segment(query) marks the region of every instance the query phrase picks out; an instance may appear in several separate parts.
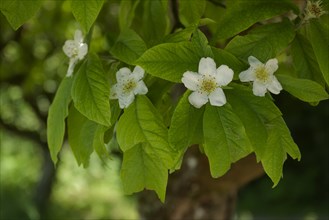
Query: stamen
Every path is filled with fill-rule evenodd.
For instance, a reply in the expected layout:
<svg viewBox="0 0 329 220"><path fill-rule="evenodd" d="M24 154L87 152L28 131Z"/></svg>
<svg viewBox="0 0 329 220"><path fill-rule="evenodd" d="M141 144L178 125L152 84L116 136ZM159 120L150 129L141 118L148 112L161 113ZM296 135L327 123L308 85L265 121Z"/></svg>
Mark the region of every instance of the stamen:
<svg viewBox="0 0 329 220"><path fill-rule="evenodd" d="M201 91L206 93L209 94L213 92L217 87L217 84L214 77L208 76L209 77L204 76L201 83L200 89Z"/></svg>
<svg viewBox="0 0 329 220"><path fill-rule="evenodd" d="M256 77L259 81L265 82L264 83L268 81L269 77L269 75L265 67L264 66L260 66L262 67L258 67L255 71Z"/></svg>
<svg viewBox="0 0 329 220"><path fill-rule="evenodd" d="M123 92L125 93L129 93L135 89L137 85L135 81L133 80L128 80L124 83L123 88Z"/></svg>

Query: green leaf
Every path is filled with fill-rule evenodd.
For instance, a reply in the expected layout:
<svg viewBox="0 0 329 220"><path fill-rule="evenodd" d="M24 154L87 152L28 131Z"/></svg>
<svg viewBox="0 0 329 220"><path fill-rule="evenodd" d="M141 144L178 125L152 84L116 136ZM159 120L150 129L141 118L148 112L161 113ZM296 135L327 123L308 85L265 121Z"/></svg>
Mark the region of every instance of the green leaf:
<svg viewBox="0 0 329 220"><path fill-rule="evenodd" d="M93 54L90 54L87 60L86 59L79 69L74 79L72 90L72 98L74 102L76 108L84 115L89 119L106 126L110 126L110 121L111 115L109 101L109 93L110 91L107 79L106 79L102 64L97 55Z"/></svg>
<svg viewBox="0 0 329 220"><path fill-rule="evenodd" d="M143 132L148 132L147 135L151 135L153 134L149 131L143 131L139 123L141 123L139 120L137 113L136 105L137 104L133 103L126 109L125 108L124 114L122 114L118 122L117 127L117 136L118 142L122 151L124 152L135 146L135 145L143 142L147 142L145 136ZM162 139L162 142L165 142L165 138L160 136L159 139ZM156 124L152 126L158 126L156 123L160 121L151 121ZM162 135L166 136L165 132L162 128ZM141 114L144 112L138 112ZM154 118L153 114L148 116L153 116ZM160 124L160 128L162 127ZM154 136L156 136L155 133Z"/></svg>
<svg viewBox="0 0 329 220"><path fill-rule="evenodd" d="M190 104L188 100L188 96L192 93L186 91L184 95L181 99L176 107L172 117L171 124L169 130L169 143L176 149L180 151L185 149L193 144L200 144L203 142L202 131L202 120L204 109L197 109Z"/></svg>
<svg viewBox="0 0 329 220"><path fill-rule="evenodd" d="M328 63L329 57L329 39L328 32L329 30L324 27L321 22L315 21L310 21L310 23L308 27L308 35L314 51L317 60L324 79L328 86L329 84L329 67Z"/></svg>
<svg viewBox="0 0 329 220"><path fill-rule="evenodd" d="M169 22L167 12L168 14L168 6L167 8L168 0L143 0L141 5L143 9L138 11L135 13L140 13L139 16L134 16L137 18L141 18L135 23L134 28L140 35L144 40L149 47L150 47L161 42L164 36L168 33L169 29Z"/></svg>
<svg viewBox="0 0 329 220"><path fill-rule="evenodd" d="M147 143L153 150L157 155L158 159L162 160L162 161L169 170L173 165L173 159L176 153L169 145L168 140L168 130L164 124L161 116L146 96L137 96L136 101L129 106L121 117L117 125L117 138L120 148L125 152L140 143Z"/></svg>
<svg viewBox="0 0 329 220"><path fill-rule="evenodd" d="M88 33L90 28L95 21L103 5L104 1L105 0L71 0L71 4L72 12L76 20L79 22L83 29L85 33Z"/></svg>
<svg viewBox="0 0 329 220"><path fill-rule="evenodd" d="M234 111L239 117L243 123L250 141L257 156L259 160L263 154L265 149L264 147L267 141L267 137L266 124L278 117L281 116L281 112L271 100L267 98L263 97L258 97L254 95L251 90L243 86L236 84L229 84L234 89L226 90L225 92L228 101L231 105Z"/></svg>
<svg viewBox="0 0 329 220"><path fill-rule="evenodd" d="M190 40L192 35L195 31L197 28L197 26L196 25L192 25L185 28L186 29L178 30L178 31L171 34L167 35L166 36L163 41L165 42L163 43L178 43L184 41L188 41Z"/></svg>
<svg viewBox="0 0 329 220"><path fill-rule="evenodd" d="M104 161L105 159L109 158L109 153L104 142L104 138L105 132L106 132L108 128L104 126L100 125L97 125L97 127L94 132L93 144L93 148L98 155L100 159Z"/></svg>
<svg viewBox="0 0 329 220"><path fill-rule="evenodd" d="M34 16L40 8L43 2L42 0L28 0L30 1L22 0L1 0L0 3L0 10L2 13L6 18L13 29L16 30L28 20Z"/></svg>
<svg viewBox="0 0 329 220"><path fill-rule="evenodd" d="M195 50L195 48L191 42L183 42L179 43L167 43L158 45L146 51L135 63L140 66L144 69L150 74L157 77L170 81L175 82L180 82L184 72L189 71L197 71L199 62L202 56L200 52Z"/></svg>
<svg viewBox="0 0 329 220"><path fill-rule="evenodd" d="M140 0L131 1L127 0L129 1L121 1L120 3L119 22L120 30L124 30L130 27L135 16L135 11L140 1Z"/></svg>
<svg viewBox="0 0 329 220"><path fill-rule="evenodd" d="M92 152L93 152L94 148L93 149L94 143L95 135L98 125L94 122L89 120L85 117L78 111L72 106L69 113L68 120L68 136L69 144L79 166L83 164L84 167L88 167L89 163L89 159Z"/></svg>
<svg viewBox="0 0 329 220"><path fill-rule="evenodd" d="M139 58L147 49L146 45L140 36L134 31L130 29L126 29L121 32L117 40L111 49L111 53L117 58L122 61L128 64L133 64L135 60Z"/></svg>
<svg viewBox="0 0 329 220"><path fill-rule="evenodd" d="M228 103L221 107L215 107L207 105L204 113L203 122L204 144L204 150L209 160L210 166L211 175L216 178L222 176L229 170L231 163L236 161L247 155L251 152L251 148L250 143L248 138L243 124L239 118L232 110L232 109Z"/></svg>
<svg viewBox="0 0 329 220"><path fill-rule="evenodd" d="M218 67L221 65L226 65L230 67L234 72L234 79L239 79L238 74L249 67L247 66L232 54L229 52L219 48L211 47L214 57L214 59Z"/></svg>
<svg viewBox="0 0 329 220"><path fill-rule="evenodd" d="M271 24L262 26L251 31L248 35L242 36L237 36L227 45L225 49L235 55L245 60L251 55L255 57L264 62L266 62L268 59L276 57L281 51L283 51L294 38L295 34L293 25L287 20L280 23Z"/></svg>
<svg viewBox="0 0 329 220"><path fill-rule="evenodd" d="M288 92L292 95L303 101L308 102L317 102L328 99L329 97L329 96L321 85L313 81L305 79L301 79L292 77L287 75L276 75L276 76L280 82L284 90Z"/></svg>
<svg viewBox="0 0 329 220"><path fill-rule="evenodd" d="M193 33L193 36L191 40L192 43L195 48L195 51L199 51L204 57L213 57L213 54L211 48L208 44L208 40L206 36L198 29Z"/></svg>
<svg viewBox="0 0 329 220"><path fill-rule="evenodd" d="M188 26L191 24L198 24L198 23L204 12L206 5L206 1L204 0L180 0L178 1L179 7L179 18L182 24L187 27Z"/></svg>
<svg viewBox="0 0 329 220"><path fill-rule="evenodd" d="M262 164L266 173L272 180L274 184L273 187L277 185L282 175L283 164L287 157L286 152L294 159L300 160L301 156L298 147L294 142L290 134L290 132L281 116L277 118L273 120L267 125L268 135L268 139L267 143L265 147L265 151L261 158Z"/></svg>
<svg viewBox="0 0 329 220"><path fill-rule="evenodd" d="M155 190L158 196L163 203L165 199L166 186L168 179L168 172L166 167L162 161L159 158L156 151L152 147L145 143L139 144L128 150L124 152L123 161L121 172L121 177L125 194L130 194L141 191L145 188L151 190Z"/></svg>
<svg viewBox="0 0 329 220"><path fill-rule="evenodd" d="M293 60L293 65L299 78L311 79L316 81L322 85L324 85L324 80L319 68L319 66L317 62L311 45L307 39L302 35L300 34L296 34L296 36L291 46L291 52Z"/></svg>
<svg viewBox="0 0 329 220"><path fill-rule="evenodd" d="M54 100L49 109L47 121L47 139L48 145L50 152L51 157L53 162L56 164L57 160L57 156L62 147L65 131L65 119L68 115L68 107L71 100L71 89L73 80L70 76L70 78L65 77L62 81L56 93Z"/></svg>
<svg viewBox="0 0 329 220"><path fill-rule="evenodd" d="M226 13L223 17L219 22L217 32L215 36L217 38L223 39L227 39L247 29L254 24L259 21L263 21L267 19L271 18L277 15L280 15L293 9L298 15L298 7L289 1L285 0L266 0L268 1L260 0L249 0L247 1L241 1L235 4L228 8Z"/></svg>
<svg viewBox="0 0 329 220"><path fill-rule="evenodd" d="M212 57L213 55L210 47L208 43L207 39L201 31L198 30L194 32L191 42L170 43L166 43L158 45L146 51L135 63L143 68L150 74L157 77L173 82L180 82L184 72L189 71L193 71L197 72L200 59L203 57Z"/></svg>

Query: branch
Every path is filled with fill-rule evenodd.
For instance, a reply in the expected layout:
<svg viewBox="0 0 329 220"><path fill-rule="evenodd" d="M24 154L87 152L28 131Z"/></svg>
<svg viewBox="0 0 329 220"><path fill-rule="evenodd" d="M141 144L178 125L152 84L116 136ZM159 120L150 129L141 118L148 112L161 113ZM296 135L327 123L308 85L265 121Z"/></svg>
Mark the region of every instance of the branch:
<svg viewBox="0 0 329 220"><path fill-rule="evenodd" d="M23 97L24 99L30 106L33 110L33 111L38 117L41 122L45 125L44 123L47 121L47 115L46 115L42 112L40 110L37 104L37 102L36 97L24 95ZM42 95L44 94L42 93L41 93Z"/></svg>
<svg viewBox="0 0 329 220"><path fill-rule="evenodd" d="M2 118L0 118L0 127L16 135L24 138L29 139L41 145L44 145L45 143L46 142L42 141L38 132L28 131L30 130L24 130L20 129L13 125L8 123L4 122Z"/></svg>

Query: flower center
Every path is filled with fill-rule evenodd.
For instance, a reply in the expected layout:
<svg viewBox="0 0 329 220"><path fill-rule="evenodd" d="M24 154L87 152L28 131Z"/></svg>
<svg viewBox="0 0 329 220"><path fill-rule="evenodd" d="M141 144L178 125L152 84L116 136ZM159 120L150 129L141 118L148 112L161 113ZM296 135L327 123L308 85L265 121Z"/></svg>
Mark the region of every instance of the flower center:
<svg viewBox="0 0 329 220"><path fill-rule="evenodd" d="M322 14L322 8L320 7L316 4L312 4L311 9L310 7L310 12L317 17L320 17Z"/></svg>
<svg viewBox="0 0 329 220"><path fill-rule="evenodd" d="M76 47L74 47L71 49L72 55L73 56L70 56L74 58L78 56L78 48Z"/></svg>
<svg viewBox="0 0 329 220"><path fill-rule="evenodd" d="M134 80L131 79L129 80L128 81L124 83L123 88L123 92L125 93L129 93L131 92L136 88L137 84Z"/></svg>
<svg viewBox="0 0 329 220"><path fill-rule="evenodd" d="M200 88L201 91L206 93L209 94L213 92L217 87L217 84L214 77L204 77L202 80Z"/></svg>
<svg viewBox="0 0 329 220"><path fill-rule="evenodd" d="M268 81L269 77L269 75L267 71L264 66L260 67L259 67L255 70L256 78L260 81L264 82L264 83Z"/></svg>

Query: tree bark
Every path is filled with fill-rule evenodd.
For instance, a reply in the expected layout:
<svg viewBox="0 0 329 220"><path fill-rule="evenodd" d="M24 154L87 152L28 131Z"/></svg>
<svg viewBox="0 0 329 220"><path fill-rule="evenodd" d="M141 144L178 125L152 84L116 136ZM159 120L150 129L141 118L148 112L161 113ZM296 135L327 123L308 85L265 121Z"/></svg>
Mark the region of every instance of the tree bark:
<svg viewBox="0 0 329 220"><path fill-rule="evenodd" d="M244 158L233 164L230 170L223 176L217 179L212 178L210 174L208 161L205 155L201 154L196 146L192 146L186 153L181 169L170 175L169 178L166 196L166 201L163 205L152 191L145 191L140 194L138 203L141 219L174 220L222 220L233 219L237 197L238 190L251 181L256 179L264 174L261 164L257 163L254 155L252 154Z"/></svg>

